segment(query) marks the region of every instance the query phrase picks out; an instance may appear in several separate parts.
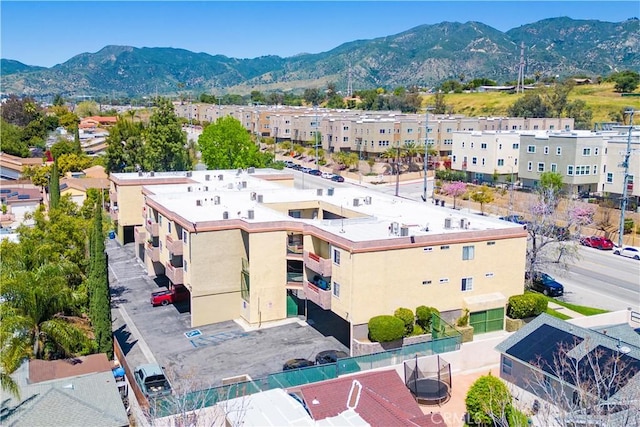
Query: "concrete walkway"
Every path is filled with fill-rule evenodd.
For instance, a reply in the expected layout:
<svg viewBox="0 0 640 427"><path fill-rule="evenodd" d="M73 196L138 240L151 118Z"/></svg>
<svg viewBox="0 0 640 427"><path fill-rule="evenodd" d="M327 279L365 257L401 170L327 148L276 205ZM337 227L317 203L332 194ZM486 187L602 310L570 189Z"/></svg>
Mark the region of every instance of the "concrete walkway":
<svg viewBox="0 0 640 427"><path fill-rule="evenodd" d="M554 302L549 301L548 306L548 307L572 318L585 317L583 314L576 312L558 304Z"/></svg>

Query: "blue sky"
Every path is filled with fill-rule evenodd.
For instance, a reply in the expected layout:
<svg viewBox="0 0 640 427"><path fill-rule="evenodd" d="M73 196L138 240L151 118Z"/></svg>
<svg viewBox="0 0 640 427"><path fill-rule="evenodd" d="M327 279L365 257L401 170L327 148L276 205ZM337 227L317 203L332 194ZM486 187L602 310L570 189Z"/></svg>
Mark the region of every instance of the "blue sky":
<svg viewBox="0 0 640 427"><path fill-rule="evenodd" d="M503 31L546 18L565 16L575 19L595 19L612 22L620 22L640 15L638 0L610 1L396 1L392 2L376 1L254 1L203 1L195 2L143 1L139 2L101 1L88 2L78 1L2 1L0 5L1 19L1 57L20 61L30 65L53 66L83 52L95 52L107 45L128 45L138 47L171 47L241 58L251 58L266 55L291 56L302 52L317 53L330 50L348 41L373 38L395 34L423 24L433 24L445 21L465 22L478 21Z"/></svg>

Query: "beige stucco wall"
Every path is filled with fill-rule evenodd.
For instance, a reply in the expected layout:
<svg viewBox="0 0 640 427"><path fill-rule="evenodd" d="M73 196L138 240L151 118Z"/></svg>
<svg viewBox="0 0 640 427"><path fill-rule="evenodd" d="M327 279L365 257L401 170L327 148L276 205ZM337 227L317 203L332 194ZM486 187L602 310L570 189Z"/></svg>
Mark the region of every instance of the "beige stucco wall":
<svg viewBox="0 0 640 427"><path fill-rule="evenodd" d="M238 306L239 308L239 293L224 293L199 296L192 296L191 301L191 327L195 327L234 319L239 317Z"/></svg>
<svg viewBox="0 0 640 427"><path fill-rule="evenodd" d="M461 308L465 306L464 298L498 292L507 297L522 293L524 288L523 272L525 267L526 238L496 240L495 245L488 246L486 242L473 243L475 255L473 260L462 261L462 247L471 244L450 244L448 249L444 250L437 246L427 253L421 248L376 252L352 255L342 250L340 266L333 265L333 281L340 283L340 297L332 299L332 310L346 319L346 312L350 313L349 320L355 324L366 323L373 316L392 313L399 307L414 309L421 305L434 306L442 312ZM461 280L466 277L473 277L473 290L461 292ZM439 283L441 279L448 279L448 283ZM430 279L431 284L422 284ZM493 277L487 277L491 272Z"/></svg>
<svg viewBox="0 0 640 427"><path fill-rule="evenodd" d="M72 201L78 205L78 206L82 207L85 199L86 199L86 193L83 191L73 188L68 187L64 190L61 191L61 196L64 196L68 194L71 196Z"/></svg>
<svg viewBox="0 0 640 427"><path fill-rule="evenodd" d="M121 185L117 187L118 220L119 226L124 226L139 225L143 223L142 213L143 197L141 190L141 186L137 185L133 186L123 186Z"/></svg>

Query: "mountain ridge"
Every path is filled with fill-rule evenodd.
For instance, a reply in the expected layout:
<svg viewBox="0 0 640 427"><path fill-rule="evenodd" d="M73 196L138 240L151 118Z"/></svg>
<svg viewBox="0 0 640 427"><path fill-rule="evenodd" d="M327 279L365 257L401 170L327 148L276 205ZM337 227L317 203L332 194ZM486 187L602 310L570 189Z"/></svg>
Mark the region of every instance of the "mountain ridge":
<svg viewBox="0 0 640 427"><path fill-rule="evenodd" d="M396 34L370 39L347 41L330 50L315 54L301 53L285 58L274 55L268 55L252 58L235 58L178 48L108 45L94 53L84 52L50 68L33 67L8 59L1 59L3 93L50 95L60 92L63 96L86 95L117 95L136 96L154 94L173 94L187 91L195 93L229 92L247 93L253 90L301 90L312 87L322 87L333 81L340 91L346 88L350 68L354 89L419 85L429 87L449 79L469 79L485 77L501 82L515 80L520 59L520 44L525 43L526 75L601 75L624 69L640 70L640 26L637 18L615 23L595 20L576 20L566 17L544 19L503 32L477 21L424 24Z"/></svg>

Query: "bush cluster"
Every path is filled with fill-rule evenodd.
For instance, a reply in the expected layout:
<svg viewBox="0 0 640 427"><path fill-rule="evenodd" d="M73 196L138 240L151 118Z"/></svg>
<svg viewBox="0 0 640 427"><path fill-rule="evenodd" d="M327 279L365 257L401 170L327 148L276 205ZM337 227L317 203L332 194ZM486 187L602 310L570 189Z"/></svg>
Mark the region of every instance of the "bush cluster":
<svg viewBox="0 0 640 427"><path fill-rule="evenodd" d="M414 327L415 318L414 314L411 309L405 308L399 308L395 310L394 315L396 317L403 321L404 327L404 336L408 336L412 334Z"/></svg>
<svg viewBox="0 0 640 427"><path fill-rule="evenodd" d="M405 328L404 322L400 318L389 315L379 315L381 316L376 316L370 319L368 324L369 332L369 340L376 342L388 342L397 340L402 338L404 334Z"/></svg>
<svg viewBox="0 0 640 427"><path fill-rule="evenodd" d="M428 307L423 305L416 308L416 324L422 327L422 329L428 333L430 332L431 328L432 314L439 314L439 311L433 307Z"/></svg>
<svg viewBox="0 0 640 427"><path fill-rule="evenodd" d="M546 297L542 295L533 293L527 293L522 295L515 295L509 298L507 312L507 316L513 319L524 319L524 318L536 316L546 311L548 303L548 301Z"/></svg>
<svg viewBox="0 0 640 427"><path fill-rule="evenodd" d="M502 425L507 425L506 421L510 418L510 415L513 410L511 393L502 380L489 374L481 377L471 386L466 396L465 402L467 412L474 424L489 425L497 425L496 421L502 421Z"/></svg>

